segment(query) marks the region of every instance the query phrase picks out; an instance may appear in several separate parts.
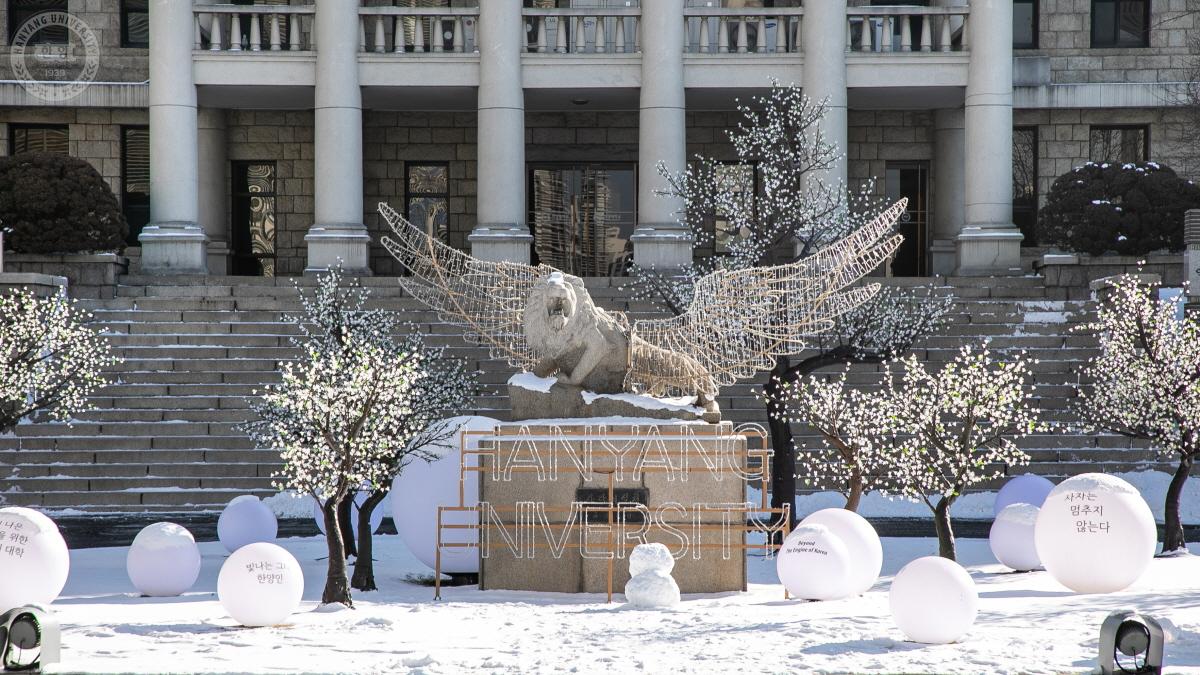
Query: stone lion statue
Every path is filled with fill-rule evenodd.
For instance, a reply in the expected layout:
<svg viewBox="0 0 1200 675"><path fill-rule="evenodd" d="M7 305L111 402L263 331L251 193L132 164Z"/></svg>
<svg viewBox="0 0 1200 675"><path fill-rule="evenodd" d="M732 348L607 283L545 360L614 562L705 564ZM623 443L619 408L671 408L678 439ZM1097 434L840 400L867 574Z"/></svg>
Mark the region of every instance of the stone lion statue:
<svg viewBox="0 0 1200 675"><path fill-rule="evenodd" d="M396 237L384 237L382 243L412 275L398 279L405 289L448 321L462 326L473 341L522 370L541 376L557 375L559 381L601 394L629 392L655 395L696 395L698 405L713 410L718 388L772 367L777 357L803 352L806 338L831 327L835 317L861 304L879 289L877 284L859 285L858 281L893 253L902 239L892 229L906 205L902 199L871 223L803 260L783 265L714 272L696 281L691 306L680 316L631 320L622 312L597 307L582 280L549 266L480 260L436 241L384 203L378 208Z"/></svg>

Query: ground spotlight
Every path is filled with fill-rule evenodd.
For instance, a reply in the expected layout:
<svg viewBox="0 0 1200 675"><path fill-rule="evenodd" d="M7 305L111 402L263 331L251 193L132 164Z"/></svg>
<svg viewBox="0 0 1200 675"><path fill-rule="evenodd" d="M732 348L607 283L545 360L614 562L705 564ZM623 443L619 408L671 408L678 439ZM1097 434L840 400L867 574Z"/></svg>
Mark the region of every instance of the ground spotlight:
<svg viewBox="0 0 1200 675"><path fill-rule="evenodd" d="M48 664L60 661L60 638L58 622L48 611L35 606L23 606L0 615L0 671L18 671L39 669Z"/></svg>
<svg viewBox="0 0 1200 675"><path fill-rule="evenodd" d="M1099 645L1099 664L1102 675L1113 675L1117 673L1157 674L1163 673L1164 633L1158 620L1127 610L1111 613L1102 624Z"/></svg>

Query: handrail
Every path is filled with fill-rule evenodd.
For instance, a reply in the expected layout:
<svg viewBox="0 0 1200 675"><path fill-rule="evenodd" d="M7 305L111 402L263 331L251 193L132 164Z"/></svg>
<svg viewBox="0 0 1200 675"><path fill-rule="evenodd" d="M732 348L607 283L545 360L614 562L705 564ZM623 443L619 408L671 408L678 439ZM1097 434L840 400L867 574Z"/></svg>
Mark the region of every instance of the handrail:
<svg viewBox="0 0 1200 675"><path fill-rule="evenodd" d="M447 17L456 16L471 17L478 16L480 9L469 7L448 8L425 7L379 6L381 7L360 7L358 11L360 16L371 15L402 16L422 16L427 17L438 16Z"/></svg>
<svg viewBox="0 0 1200 675"><path fill-rule="evenodd" d="M686 7L683 14L688 17L715 16L727 17L734 16L763 16L767 17L784 16L802 16L804 12L803 7L767 8L726 8L704 7Z"/></svg>
<svg viewBox="0 0 1200 675"><path fill-rule="evenodd" d="M315 14L315 5L245 5L223 4L213 4L211 5L193 5L193 14Z"/></svg>

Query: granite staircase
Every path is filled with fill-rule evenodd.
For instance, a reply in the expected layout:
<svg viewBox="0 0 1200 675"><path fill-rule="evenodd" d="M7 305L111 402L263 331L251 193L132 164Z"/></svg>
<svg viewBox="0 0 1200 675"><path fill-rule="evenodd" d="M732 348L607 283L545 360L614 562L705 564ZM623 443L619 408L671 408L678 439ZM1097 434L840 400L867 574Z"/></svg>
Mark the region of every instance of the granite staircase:
<svg viewBox="0 0 1200 675"><path fill-rule="evenodd" d="M300 308L294 280L235 277L123 277L112 299L82 300L124 361L111 372L112 383L92 398L95 409L78 414L70 424L35 419L0 439L0 502L63 512L197 512L217 510L237 494L273 495L272 474L280 468L278 455L254 448L237 426L252 416L249 406L256 389L278 381L277 364L296 355L289 341L294 329L283 318ZM1087 301L1055 299L1038 277L938 280L956 299L945 329L921 342L917 355L933 361L951 360L963 343L990 339L993 348L1023 350L1035 359L1040 402L1051 418L1064 418L1078 367L1096 351L1094 338L1069 331L1092 317ZM473 412L505 418L508 405L503 385L511 371L507 364L493 359L402 292L393 278L366 278L373 305L399 311L437 343L482 372L483 390ZM1091 470L1124 471L1142 467L1154 454L1119 437L1046 434L1022 442L1034 461L1031 471L1057 477ZM728 420L763 421L762 407L752 393L762 380L723 389L719 402ZM640 313L650 308L629 301L619 279L589 279L589 288L599 304ZM849 375L856 384L869 386L879 378L877 366L855 366ZM897 284L926 283L930 280L896 279ZM296 279L301 286L312 286L313 279ZM798 429L801 440L817 441Z"/></svg>

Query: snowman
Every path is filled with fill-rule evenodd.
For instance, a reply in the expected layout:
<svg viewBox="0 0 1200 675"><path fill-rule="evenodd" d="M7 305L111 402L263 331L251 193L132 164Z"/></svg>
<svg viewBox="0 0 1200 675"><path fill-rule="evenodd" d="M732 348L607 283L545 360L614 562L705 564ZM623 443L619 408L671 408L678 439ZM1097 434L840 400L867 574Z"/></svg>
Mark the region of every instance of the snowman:
<svg viewBox="0 0 1200 675"><path fill-rule="evenodd" d="M629 557L629 570L631 577L625 587L625 596L630 606L646 609L675 607L680 601L680 590L670 574L674 564L674 559L667 547L659 543L637 545Z"/></svg>

